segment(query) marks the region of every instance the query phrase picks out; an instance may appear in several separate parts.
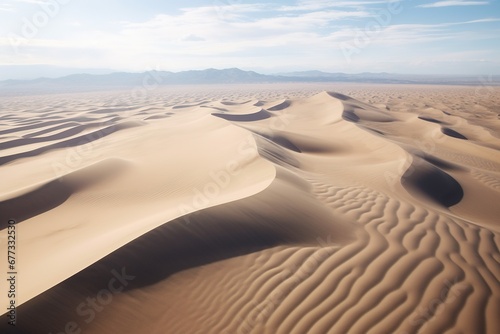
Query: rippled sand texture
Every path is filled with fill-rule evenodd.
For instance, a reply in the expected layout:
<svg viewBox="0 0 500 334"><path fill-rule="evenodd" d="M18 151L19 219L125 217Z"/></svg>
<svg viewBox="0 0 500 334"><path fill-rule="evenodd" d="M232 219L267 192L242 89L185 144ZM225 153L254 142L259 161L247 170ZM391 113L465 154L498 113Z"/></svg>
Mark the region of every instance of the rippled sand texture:
<svg viewBox="0 0 500 334"><path fill-rule="evenodd" d="M164 88L142 94L123 92L7 97L0 100L0 237L5 246L7 220L18 221L18 333L56 333L80 329L85 333L450 333L500 333L500 89L489 87L459 87L368 85L250 85ZM8 291L4 279L0 291ZM9 328L1 321L2 333Z"/></svg>

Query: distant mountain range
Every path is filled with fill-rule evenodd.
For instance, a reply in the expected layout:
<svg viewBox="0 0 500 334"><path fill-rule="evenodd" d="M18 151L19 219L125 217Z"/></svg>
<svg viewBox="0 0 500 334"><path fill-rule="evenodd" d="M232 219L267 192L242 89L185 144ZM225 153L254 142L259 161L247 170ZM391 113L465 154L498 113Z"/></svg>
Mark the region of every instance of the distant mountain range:
<svg viewBox="0 0 500 334"><path fill-rule="evenodd" d="M210 84L278 83L307 82L348 82L371 83L416 84L450 84L473 85L500 85L500 76L486 77L405 75L385 73L363 73L357 74L335 73L329 73L318 71L309 71L266 75L251 71L244 71L236 68L228 69L212 69L177 72L159 71L152 71L141 73L129 73L121 72L105 74L76 74L55 78L42 78L31 80L10 80L0 81L0 92L10 93L23 92L59 92L84 91L145 86L172 85Z"/></svg>
<svg viewBox="0 0 500 334"><path fill-rule="evenodd" d="M109 69L76 68L65 67L49 65L0 65L0 81L11 79L18 80L31 80L43 77L50 78L57 78L79 73L93 74L96 75L109 74L117 71Z"/></svg>

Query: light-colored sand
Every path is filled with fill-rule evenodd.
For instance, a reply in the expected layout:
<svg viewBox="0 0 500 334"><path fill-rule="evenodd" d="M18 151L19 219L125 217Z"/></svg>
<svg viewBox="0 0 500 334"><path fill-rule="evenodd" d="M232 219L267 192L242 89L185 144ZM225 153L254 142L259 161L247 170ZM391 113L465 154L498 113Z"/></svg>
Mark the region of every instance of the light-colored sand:
<svg viewBox="0 0 500 334"><path fill-rule="evenodd" d="M352 85L260 85L162 88L140 96L132 91L2 98L0 108L0 234L2 258L6 258L6 227L8 219L17 219L18 333L57 333L75 325L86 333L500 333L500 88L485 87ZM111 292L117 271L131 276L120 291ZM6 280L0 283L2 306L6 304ZM0 330L7 330L4 320Z"/></svg>

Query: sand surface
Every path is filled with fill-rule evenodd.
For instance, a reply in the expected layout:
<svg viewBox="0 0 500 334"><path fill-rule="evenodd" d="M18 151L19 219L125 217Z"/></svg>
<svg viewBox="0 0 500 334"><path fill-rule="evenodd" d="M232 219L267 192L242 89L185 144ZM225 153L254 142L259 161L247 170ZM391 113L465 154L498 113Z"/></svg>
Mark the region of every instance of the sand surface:
<svg viewBox="0 0 500 334"><path fill-rule="evenodd" d="M500 333L500 88L477 87L368 85L275 84L271 85L191 86L112 92L3 97L0 101L0 234L2 275L7 275L7 222L16 220L17 327L8 326L3 314L0 329L2 333L134 333L401 333ZM8 304L6 279L0 280L0 300L4 309Z"/></svg>

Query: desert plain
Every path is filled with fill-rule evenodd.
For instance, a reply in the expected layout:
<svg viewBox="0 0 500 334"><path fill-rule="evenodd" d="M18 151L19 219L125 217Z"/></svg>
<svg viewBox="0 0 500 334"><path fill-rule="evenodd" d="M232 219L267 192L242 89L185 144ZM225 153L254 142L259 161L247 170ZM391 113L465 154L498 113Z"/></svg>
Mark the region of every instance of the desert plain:
<svg viewBox="0 0 500 334"><path fill-rule="evenodd" d="M500 87L462 86L339 84L301 84L175 86L144 90L5 96L0 99L0 235L2 276L0 290L3 312L0 328L1 333L207 333L222 334L257 333L275 334L330 333L500 333ZM7 244L9 219L16 225L16 327L7 325Z"/></svg>

